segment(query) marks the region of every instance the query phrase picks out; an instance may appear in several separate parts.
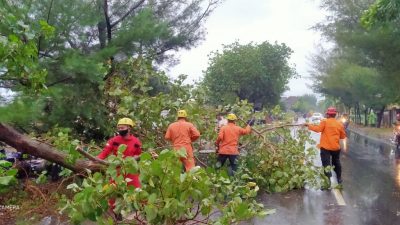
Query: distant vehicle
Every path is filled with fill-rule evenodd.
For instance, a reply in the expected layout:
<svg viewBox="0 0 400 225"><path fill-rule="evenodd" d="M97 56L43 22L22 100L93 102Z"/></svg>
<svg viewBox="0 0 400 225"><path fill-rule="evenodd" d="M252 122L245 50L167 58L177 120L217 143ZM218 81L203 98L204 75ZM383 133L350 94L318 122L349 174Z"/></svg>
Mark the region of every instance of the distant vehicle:
<svg viewBox="0 0 400 225"><path fill-rule="evenodd" d="M318 123L324 118L322 114L320 113L313 113L311 117L311 122L316 123Z"/></svg>

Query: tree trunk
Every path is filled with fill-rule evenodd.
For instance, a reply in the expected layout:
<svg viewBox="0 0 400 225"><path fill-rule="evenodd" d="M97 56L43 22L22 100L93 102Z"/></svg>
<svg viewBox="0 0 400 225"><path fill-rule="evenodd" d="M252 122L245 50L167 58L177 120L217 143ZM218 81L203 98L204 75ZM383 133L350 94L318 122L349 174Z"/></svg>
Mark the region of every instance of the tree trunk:
<svg viewBox="0 0 400 225"><path fill-rule="evenodd" d="M369 125L368 120L368 109L367 107L364 111L364 120L365 126L368 126Z"/></svg>
<svg viewBox="0 0 400 225"><path fill-rule="evenodd" d="M98 26L98 33L99 31L98 35L100 44L100 48L103 49L106 47L106 22L104 21L100 21L102 22L99 22L97 26Z"/></svg>
<svg viewBox="0 0 400 225"><path fill-rule="evenodd" d="M354 105L354 123L357 124L357 105Z"/></svg>
<svg viewBox="0 0 400 225"><path fill-rule="evenodd" d="M354 120L355 124L358 124L357 108L357 105L355 105L354 108L354 118L355 122Z"/></svg>
<svg viewBox="0 0 400 225"><path fill-rule="evenodd" d="M385 106L383 106L379 112L377 114L377 128L380 128L382 123L383 116L385 108Z"/></svg>
<svg viewBox="0 0 400 225"><path fill-rule="evenodd" d="M105 20L107 31L107 38L108 42L107 45L110 45L112 38L112 30L111 23L110 19L109 12L108 0L104 0L103 5L104 14Z"/></svg>
<svg viewBox="0 0 400 225"><path fill-rule="evenodd" d="M104 165L92 161L84 160L78 160L73 164L68 163L67 160L68 155L62 152L57 150L45 143L34 140L27 136L21 134L13 128L3 123L0 123L0 141L4 142L17 150L17 151L44 159L56 163L77 173L82 172L86 172L85 168L86 169L90 169L92 171L99 171L104 169Z"/></svg>
<svg viewBox="0 0 400 225"><path fill-rule="evenodd" d="M360 124L361 123L360 120L360 115L358 102L355 106L355 120L356 124Z"/></svg>

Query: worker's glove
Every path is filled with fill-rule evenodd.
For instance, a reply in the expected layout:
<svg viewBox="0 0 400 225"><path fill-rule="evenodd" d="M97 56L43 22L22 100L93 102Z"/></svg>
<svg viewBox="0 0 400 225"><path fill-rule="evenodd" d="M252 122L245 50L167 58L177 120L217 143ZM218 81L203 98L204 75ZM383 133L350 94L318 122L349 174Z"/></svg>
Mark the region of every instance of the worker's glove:
<svg viewBox="0 0 400 225"><path fill-rule="evenodd" d="M254 117L253 119L250 119L247 123L247 125L252 126L254 125L255 121Z"/></svg>
<svg viewBox="0 0 400 225"><path fill-rule="evenodd" d="M153 159L157 159L158 158L158 154L154 151L150 151L151 155Z"/></svg>
<svg viewBox="0 0 400 225"><path fill-rule="evenodd" d="M219 145L216 141L215 144L216 154L218 154L219 150Z"/></svg>

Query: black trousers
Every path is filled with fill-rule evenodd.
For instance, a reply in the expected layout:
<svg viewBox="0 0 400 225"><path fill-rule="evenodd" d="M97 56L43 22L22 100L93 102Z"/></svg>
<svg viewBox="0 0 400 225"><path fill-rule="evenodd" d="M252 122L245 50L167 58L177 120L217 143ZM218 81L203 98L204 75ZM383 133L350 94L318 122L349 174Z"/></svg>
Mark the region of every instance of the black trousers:
<svg viewBox="0 0 400 225"><path fill-rule="evenodd" d="M229 159L230 165L231 168L234 173L237 169L236 158L237 160L238 155L231 155L219 154L217 159L218 161L219 163L220 161L221 167L223 167L227 159Z"/></svg>
<svg viewBox="0 0 400 225"><path fill-rule="evenodd" d="M334 170L336 174L338 180L342 179L341 178L341 172L340 153L342 151L330 151L323 148L321 148L320 151L320 155L323 167L331 166L333 165L334 166ZM325 175L330 178L331 176L331 172L329 171L325 171Z"/></svg>

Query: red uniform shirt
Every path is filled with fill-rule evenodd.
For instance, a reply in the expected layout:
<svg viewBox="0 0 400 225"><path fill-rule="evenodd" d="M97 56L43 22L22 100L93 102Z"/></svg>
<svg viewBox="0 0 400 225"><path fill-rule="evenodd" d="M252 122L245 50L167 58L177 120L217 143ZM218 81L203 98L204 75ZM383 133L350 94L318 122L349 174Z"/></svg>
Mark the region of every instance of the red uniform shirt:
<svg viewBox="0 0 400 225"><path fill-rule="evenodd" d="M118 149L118 147L122 144L126 145L127 147L123 153L123 157L132 156L138 156L140 155L142 151L141 146L142 146L141 142L137 138L132 135L131 135L126 139L125 139L121 136L118 135L108 140L107 144L106 145L103 150L97 157L101 159L105 159L108 155L112 154L117 155Z"/></svg>
<svg viewBox="0 0 400 225"><path fill-rule="evenodd" d="M97 157L101 159L105 159L106 158L111 154L117 155L118 151L118 147L122 144L126 145L127 146L124 152L123 153L123 158L124 158L128 156L134 157L132 156L138 156L140 155L142 150L141 147L141 142L137 138L132 135L131 135L126 139L125 140L122 136L118 135L108 140L108 141L106 145L103 150ZM126 184L133 186L137 188L140 188L141 186L138 174L123 174L124 178L128 178L131 180ZM114 209L115 199L110 199L109 202L109 206L113 209ZM115 184L114 180L110 180L110 183ZM119 169L117 169L117 173L119 174Z"/></svg>

